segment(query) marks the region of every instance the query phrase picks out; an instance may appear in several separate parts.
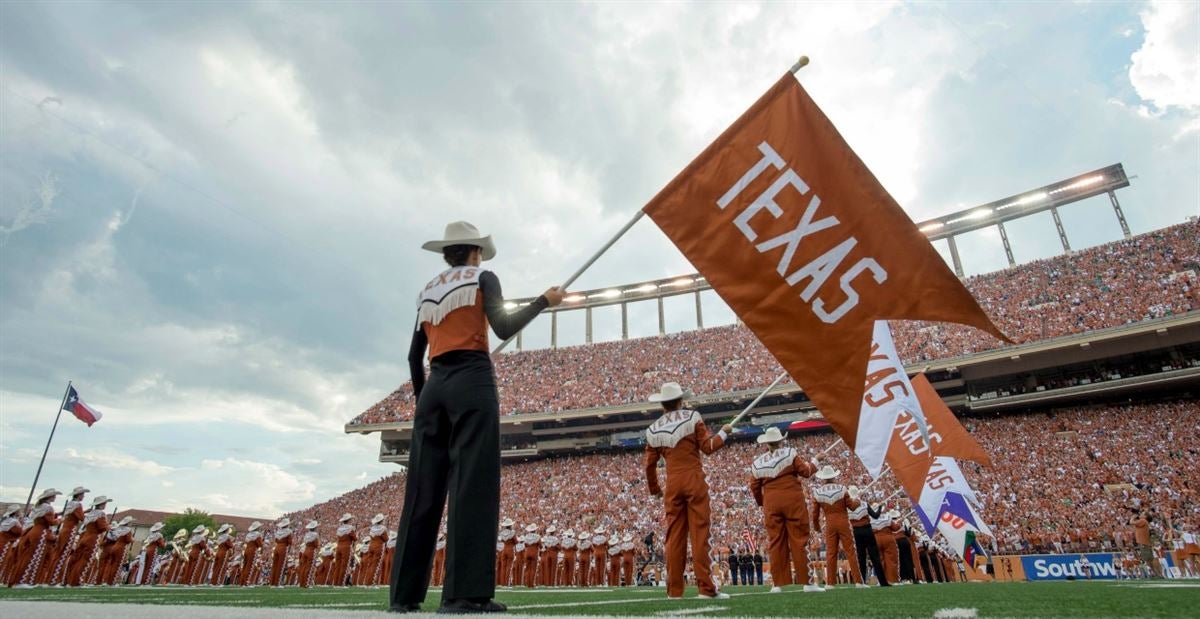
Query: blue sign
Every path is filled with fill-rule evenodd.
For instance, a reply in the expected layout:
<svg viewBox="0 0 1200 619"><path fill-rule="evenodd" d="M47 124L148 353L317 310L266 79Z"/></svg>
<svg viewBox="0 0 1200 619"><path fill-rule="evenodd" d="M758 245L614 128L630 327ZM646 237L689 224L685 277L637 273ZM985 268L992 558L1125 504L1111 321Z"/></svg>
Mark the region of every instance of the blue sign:
<svg viewBox="0 0 1200 619"><path fill-rule="evenodd" d="M1079 580L1087 580L1089 571L1091 579L1114 580L1118 577L1113 553L1087 553L1083 555L1078 554L1058 555L1030 555L1021 557L1022 565L1027 579L1031 581L1046 580L1064 580L1070 577ZM1081 556L1087 557L1087 570L1085 570Z"/></svg>

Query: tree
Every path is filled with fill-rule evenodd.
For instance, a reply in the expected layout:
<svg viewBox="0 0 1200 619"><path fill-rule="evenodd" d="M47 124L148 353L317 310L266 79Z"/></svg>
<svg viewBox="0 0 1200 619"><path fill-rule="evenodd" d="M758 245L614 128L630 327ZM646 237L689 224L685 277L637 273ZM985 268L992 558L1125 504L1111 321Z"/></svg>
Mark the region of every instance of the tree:
<svg viewBox="0 0 1200 619"><path fill-rule="evenodd" d="M189 536L194 528L200 525L204 525L210 529L214 529L217 525L214 519L206 512L192 508L188 508L181 514L177 514L164 519L162 532L164 536L169 539L180 529L186 530Z"/></svg>

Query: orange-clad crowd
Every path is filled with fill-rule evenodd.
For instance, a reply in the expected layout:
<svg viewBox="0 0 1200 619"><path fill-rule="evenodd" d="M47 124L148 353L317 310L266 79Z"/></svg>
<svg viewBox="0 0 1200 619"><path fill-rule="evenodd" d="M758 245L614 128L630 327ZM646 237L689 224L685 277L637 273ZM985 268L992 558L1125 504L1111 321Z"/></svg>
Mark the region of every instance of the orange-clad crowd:
<svg viewBox="0 0 1200 619"><path fill-rule="evenodd" d="M997 325L1019 343L1112 327L1200 310L1200 222L1193 221L1104 245L967 279L966 285ZM694 394L707 394L761 388L782 371L774 359L744 326L725 326L662 336L506 354L494 358L503 415L558 411L634 402L657 387L661 376L671 376L687 384ZM1003 343L979 331L956 325L895 321L891 326L900 355L907 363L948 358L1001 347ZM354 425L409 420L415 407L410 383L406 383L350 422Z"/></svg>

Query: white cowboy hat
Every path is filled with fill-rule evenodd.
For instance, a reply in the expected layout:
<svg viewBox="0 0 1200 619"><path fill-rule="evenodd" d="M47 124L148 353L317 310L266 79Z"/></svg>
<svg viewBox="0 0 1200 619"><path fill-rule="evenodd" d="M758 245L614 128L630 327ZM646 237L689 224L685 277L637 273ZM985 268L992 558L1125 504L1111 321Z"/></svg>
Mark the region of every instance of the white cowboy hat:
<svg viewBox="0 0 1200 619"><path fill-rule="evenodd" d="M890 519L894 520L898 520L900 517L900 513L897 509L892 509L886 514Z"/></svg>
<svg viewBox="0 0 1200 619"><path fill-rule="evenodd" d="M161 522L156 522L155 524L150 527L150 532L156 532L160 531L163 527L163 523Z"/></svg>
<svg viewBox="0 0 1200 619"><path fill-rule="evenodd" d="M539 527L535 524L530 524L525 527L526 532L532 532L530 533L537 531Z"/></svg>
<svg viewBox="0 0 1200 619"><path fill-rule="evenodd" d="M107 497L103 495L99 495L93 499L92 508L96 508L101 505L106 504L111 501Z"/></svg>
<svg viewBox="0 0 1200 619"><path fill-rule="evenodd" d="M117 524L117 526L125 526L133 522L133 516L124 516Z"/></svg>
<svg viewBox="0 0 1200 619"><path fill-rule="evenodd" d="M389 540L398 538L398 533L395 531L391 531L388 536Z"/></svg>
<svg viewBox="0 0 1200 619"><path fill-rule="evenodd" d="M819 479L826 480L836 478L841 472L829 465L824 465L820 470L816 472L814 476Z"/></svg>
<svg viewBox="0 0 1200 619"><path fill-rule="evenodd" d="M602 525L596 528L594 532L596 534L602 534L606 533L606 527Z"/></svg>
<svg viewBox="0 0 1200 619"><path fill-rule="evenodd" d="M771 426L762 434L755 441L760 444L767 443L773 443L781 441L785 439L787 435L781 432L778 427Z"/></svg>
<svg viewBox="0 0 1200 619"><path fill-rule="evenodd" d="M652 394L647 397L650 402L664 402L678 400L685 397L689 397L691 394L687 392L676 382L667 382L662 385L659 393Z"/></svg>
<svg viewBox="0 0 1200 619"><path fill-rule="evenodd" d="M633 537L631 534L627 533L623 536L622 541L627 542L628 542L632 541Z"/></svg>
<svg viewBox="0 0 1200 619"><path fill-rule="evenodd" d="M555 525L552 524L546 528L546 533L549 534L556 533L557 529Z"/></svg>
<svg viewBox="0 0 1200 619"><path fill-rule="evenodd" d="M371 524L377 524L381 523L385 520L385 516L381 513L377 513L371 520Z"/></svg>
<svg viewBox="0 0 1200 619"><path fill-rule="evenodd" d="M48 488L40 494L35 502L40 502L48 498L52 498L61 494L61 492L53 488Z"/></svg>
<svg viewBox="0 0 1200 619"><path fill-rule="evenodd" d="M21 510L22 506L18 504L10 506L4 510L3 515L6 518Z"/></svg>
<svg viewBox="0 0 1200 619"><path fill-rule="evenodd" d="M206 526L202 524L198 525L194 528L193 528L192 532L197 534L202 532L206 530Z"/></svg>
<svg viewBox="0 0 1200 619"><path fill-rule="evenodd" d="M279 528L287 528L291 523L290 519L285 517L279 520L275 525Z"/></svg>
<svg viewBox="0 0 1200 619"><path fill-rule="evenodd" d="M354 518L353 517L350 513L345 513L340 517L339 522L347 522Z"/></svg>
<svg viewBox="0 0 1200 619"><path fill-rule="evenodd" d="M505 528L510 528L514 526L515 522L510 518L506 518L499 524Z"/></svg>
<svg viewBox="0 0 1200 619"><path fill-rule="evenodd" d="M573 529L568 529L568 530L564 532L563 536L566 537L573 538L575 537L575 533Z"/></svg>
<svg viewBox="0 0 1200 619"><path fill-rule="evenodd" d="M262 523L258 521L253 521L248 529L248 532L256 531L262 527Z"/></svg>
<svg viewBox="0 0 1200 619"><path fill-rule="evenodd" d="M70 495L72 497L90 492L90 490L82 486L78 486L73 489Z"/></svg>
<svg viewBox="0 0 1200 619"><path fill-rule="evenodd" d="M422 249L437 253L442 253L443 249L450 246L459 245L479 246L482 250L482 260L486 261L494 258L496 254L495 246L490 235L484 235L473 225L464 221L449 222L446 226L443 239L427 241L422 245Z"/></svg>
<svg viewBox="0 0 1200 619"><path fill-rule="evenodd" d="M306 529L311 530L317 529L319 525L318 521L314 520L312 520L306 524Z"/></svg>

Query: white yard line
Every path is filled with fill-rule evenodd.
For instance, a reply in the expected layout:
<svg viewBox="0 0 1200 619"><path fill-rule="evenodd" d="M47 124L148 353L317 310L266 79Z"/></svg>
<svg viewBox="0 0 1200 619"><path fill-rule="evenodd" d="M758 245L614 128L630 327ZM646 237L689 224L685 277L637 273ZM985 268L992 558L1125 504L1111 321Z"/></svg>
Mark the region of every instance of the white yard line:
<svg viewBox="0 0 1200 619"><path fill-rule="evenodd" d="M644 597L640 598L613 600L585 601L565 603L538 604L509 606L509 610L517 610L595 606L633 603L656 602L684 602L688 601L703 602L710 602L714 600L692 597L672 599L664 595L651 598ZM797 594L803 592L800 590L786 591L781 594L772 594L768 591L737 593L730 594L730 598L764 595L778 595Z"/></svg>
<svg viewBox="0 0 1200 619"><path fill-rule="evenodd" d="M721 607L706 607L691 609L660 611L654 615L667 617L674 616L685 616L721 612L728 610L728 607Z"/></svg>

